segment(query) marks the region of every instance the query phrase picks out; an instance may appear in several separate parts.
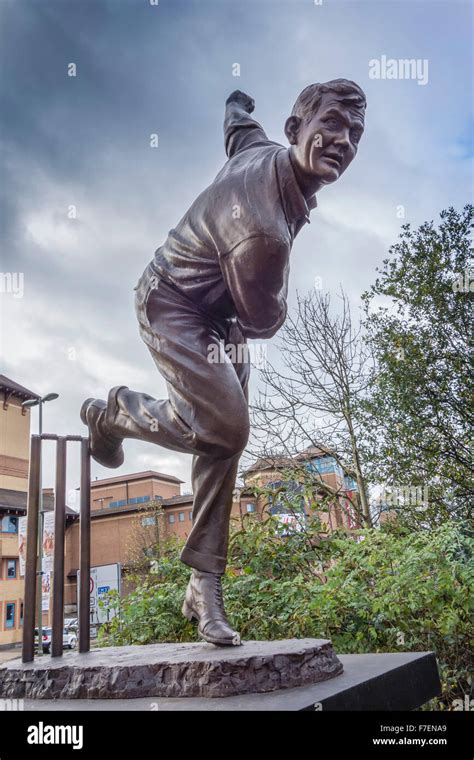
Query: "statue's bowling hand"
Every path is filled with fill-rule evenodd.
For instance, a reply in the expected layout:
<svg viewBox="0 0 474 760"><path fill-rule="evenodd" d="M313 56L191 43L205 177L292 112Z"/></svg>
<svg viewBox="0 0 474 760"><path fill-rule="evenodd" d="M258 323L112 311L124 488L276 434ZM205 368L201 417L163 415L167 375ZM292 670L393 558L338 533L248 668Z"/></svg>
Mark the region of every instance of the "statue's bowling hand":
<svg viewBox="0 0 474 760"><path fill-rule="evenodd" d="M255 108L255 100L245 93L239 90L236 90L230 94L226 101L226 105L230 103L237 103L241 105L244 109L249 114L253 112Z"/></svg>

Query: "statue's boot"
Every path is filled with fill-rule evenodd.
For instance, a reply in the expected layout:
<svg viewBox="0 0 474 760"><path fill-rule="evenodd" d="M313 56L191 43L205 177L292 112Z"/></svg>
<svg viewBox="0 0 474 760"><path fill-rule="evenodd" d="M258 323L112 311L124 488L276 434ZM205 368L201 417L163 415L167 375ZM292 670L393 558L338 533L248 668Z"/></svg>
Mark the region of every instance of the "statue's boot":
<svg viewBox="0 0 474 760"><path fill-rule="evenodd" d="M204 572L194 569L187 588L185 600L182 609L183 614L187 619L198 621L198 633L208 642L218 646L237 646L241 644L240 634L232 629L227 619L223 602L221 580L221 575L214 573Z"/></svg>
<svg viewBox="0 0 474 760"><path fill-rule="evenodd" d="M83 422L89 429L91 455L101 465L111 468L119 468L124 462L123 438L118 437L111 432L111 425L118 410L116 397L119 390L126 386L118 386L110 390L107 404L103 399L88 398L82 405L80 415Z"/></svg>

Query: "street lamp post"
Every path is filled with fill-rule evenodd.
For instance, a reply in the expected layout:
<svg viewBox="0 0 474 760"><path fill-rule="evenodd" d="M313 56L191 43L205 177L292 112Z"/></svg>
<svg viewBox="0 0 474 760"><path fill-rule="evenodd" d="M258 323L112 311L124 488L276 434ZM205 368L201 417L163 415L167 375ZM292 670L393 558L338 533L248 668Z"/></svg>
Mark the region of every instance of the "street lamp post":
<svg viewBox="0 0 474 760"><path fill-rule="evenodd" d="M38 634L38 655L43 655L42 642L42 578L43 572L42 568L43 554L43 524L44 520L43 501L42 478L42 463L40 457L39 470L39 501L38 524L38 555L37 606ZM50 393L41 398L28 400L22 403L22 407L31 408L35 406L39 406L39 434L41 437L42 431L42 418L43 420L42 409L43 403L57 399L59 397L57 393Z"/></svg>

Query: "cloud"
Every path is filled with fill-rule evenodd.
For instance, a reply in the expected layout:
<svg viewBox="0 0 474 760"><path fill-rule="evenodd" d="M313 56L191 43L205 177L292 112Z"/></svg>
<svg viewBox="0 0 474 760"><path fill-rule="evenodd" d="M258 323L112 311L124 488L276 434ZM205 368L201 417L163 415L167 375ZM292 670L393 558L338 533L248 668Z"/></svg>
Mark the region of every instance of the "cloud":
<svg viewBox="0 0 474 760"><path fill-rule="evenodd" d="M4 373L40 392L58 391L62 397L44 410L49 429L61 432L85 432L78 415L81 402L88 395L104 395L110 386L123 383L160 398L167 390L139 336L133 305L133 288L149 259L201 190L212 181L225 160L222 131L223 104L230 91L237 88L249 91L257 101L256 115L272 138L283 142L283 124L300 89L308 83L343 76L357 80L368 93L367 128L356 161L339 183L322 191L310 225L302 230L292 251L290 305L294 304L296 290L307 291L320 276L325 289L346 288L355 307L405 220L417 225L449 205L463 206L470 194L472 145L468 139L470 76L469 3L452 4L447 14L443 3L363 2L251 2L161 1L157 7L125 0L4 2L0 8L5 29L1 54L3 115L2 133L3 183L0 192L2 271L24 272L25 290L23 299L1 294ZM422 88L413 81L373 81L368 76L368 60L381 56L429 58L429 83ZM189 480L190 457L127 441L127 459L121 473L153 467ZM68 63L77 63L77 77L67 77ZM159 134L159 148L150 148L151 133ZM52 485L52 463L48 463L45 483ZM260 385L255 371L250 386L254 394ZM232 65L239 62L242 76L232 77ZM94 465L93 474L107 475L107 470ZM404 206L405 218L397 216L398 206ZM71 479L77 478L77 466L72 465Z"/></svg>

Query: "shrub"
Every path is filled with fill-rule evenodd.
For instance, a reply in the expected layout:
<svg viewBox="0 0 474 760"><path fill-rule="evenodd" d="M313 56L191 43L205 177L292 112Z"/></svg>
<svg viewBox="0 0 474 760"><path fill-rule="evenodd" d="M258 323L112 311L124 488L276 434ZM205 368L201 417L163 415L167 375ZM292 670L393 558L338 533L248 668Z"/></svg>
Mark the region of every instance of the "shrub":
<svg viewBox="0 0 474 760"><path fill-rule="evenodd" d="M473 639L470 626L474 572L472 561L473 540L461 524L445 523L434 530L413 533L391 524L384 529L358 531L357 536L337 533L323 539L315 528L285 536L279 535L275 518L262 521L251 517L231 537L228 568L223 582L227 613L232 623L247 640L311 637L330 638L337 653L412 651L434 651L437 657L442 684L442 696L433 706L439 709L452 709L453 701L468 693ZM164 558L155 574L151 574L126 598L114 600L120 614L110 623L108 633L101 633L102 643L115 644L197 641L196 628L181 615L181 607L190 570L181 564L178 551Z"/></svg>

